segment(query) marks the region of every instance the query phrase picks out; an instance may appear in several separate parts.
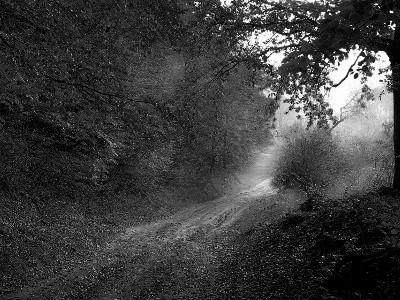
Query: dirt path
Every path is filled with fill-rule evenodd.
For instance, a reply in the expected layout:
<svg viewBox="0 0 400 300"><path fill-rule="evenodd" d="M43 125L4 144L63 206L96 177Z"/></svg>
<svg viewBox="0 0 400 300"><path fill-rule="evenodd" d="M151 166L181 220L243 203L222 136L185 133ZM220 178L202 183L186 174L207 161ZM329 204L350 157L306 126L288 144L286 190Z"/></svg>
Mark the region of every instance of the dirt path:
<svg viewBox="0 0 400 300"><path fill-rule="evenodd" d="M108 244L93 260L71 272L59 275L32 288L25 289L11 299L218 299L218 284L215 280L221 258L229 254L235 245L230 242L236 236L250 230L259 223L270 223L298 205L299 198L294 192L278 193L272 188L270 182L273 150L270 146L266 151L258 153L255 163L240 176L240 180L248 187L235 195L228 195L210 202L199 204L185 209L163 220L145 225L128 228Z"/></svg>
<svg viewBox="0 0 400 300"><path fill-rule="evenodd" d="M165 241L169 241L179 239L188 239L200 231L204 234L211 235L216 235L230 229L239 219L243 219L243 214L251 209L260 212L260 210L268 208L271 204L276 204L271 196L276 195L277 191L272 188L271 183L274 147L272 146L260 152L256 156L255 162L246 170L238 176L244 188L239 192L233 195L227 195L210 202L198 204L182 210L168 218L160 221L140 226L129 228L109 245L110 249L120 247L121 243L137 240L139 236L148 239L156 239ZM289 210L289 203L284 201L281 205ZM250 227L255 220L252 218L247 220Z"/></svg>

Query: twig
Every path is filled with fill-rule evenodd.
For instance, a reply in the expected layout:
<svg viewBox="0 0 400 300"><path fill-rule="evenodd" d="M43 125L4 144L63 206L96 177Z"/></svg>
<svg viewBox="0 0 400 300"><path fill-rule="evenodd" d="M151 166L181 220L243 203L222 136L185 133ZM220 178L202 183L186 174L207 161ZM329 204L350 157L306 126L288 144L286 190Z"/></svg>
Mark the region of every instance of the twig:
<svg viewBox="0 0 400 300"><path fill-rule="evenodd" d="M361 51L358 55L353 63L348 70L345 76L337 83L332 86L333 87L335 88L342 84L349 76L352 71L353 68L356 64L363 51Z"/></svg>

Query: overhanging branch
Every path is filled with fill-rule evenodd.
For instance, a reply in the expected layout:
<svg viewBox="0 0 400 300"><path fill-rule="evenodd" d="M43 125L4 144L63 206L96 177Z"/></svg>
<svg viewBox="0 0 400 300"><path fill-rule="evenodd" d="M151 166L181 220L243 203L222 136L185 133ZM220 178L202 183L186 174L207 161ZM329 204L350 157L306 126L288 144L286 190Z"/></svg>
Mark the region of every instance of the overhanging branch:
<svg viewBox="0 0 400 300"><path fill-rule="evenodd" d="M335 88L339 86L348 78L351 73L353 68L356 64L358 60L362 53L362 50L358 55L353 63L349 68L347 71L346 75L337 83L332 86L333 87Z"/></svg>

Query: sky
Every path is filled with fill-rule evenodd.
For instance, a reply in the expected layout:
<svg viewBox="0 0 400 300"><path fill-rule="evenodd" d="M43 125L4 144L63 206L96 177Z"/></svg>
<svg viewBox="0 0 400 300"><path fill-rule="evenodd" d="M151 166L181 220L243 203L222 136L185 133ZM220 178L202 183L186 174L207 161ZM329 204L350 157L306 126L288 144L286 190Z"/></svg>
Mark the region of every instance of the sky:
<svg viewBox="0 0 400 300"><path fill-rule="evenodd" d="M334 111L335 115L339 116L340 112L340 108L347 104L354 95L360 92L363 84L360 82L361 76L356 79L351 74L342 84L335 88L332 88L327 96L327 100ZM376 56L376 62L372 65L375 69L372 76L366 82L371 89L378 89L385 90L385 83L380 81L385 79L385 74L379 74L379 70L390 66L389 58L387 56L384 52L378 52ZM345 76L348 70L355 60L360 51L353 50L349 53L349 57L345 60L341 62L340 66L337 66L337 70L333 71L330 75L330 77L334 83L340 82ZM284 53L278 53L270 56L269 63L270 63L278 67L284 57ZM265 37L259 37L258 42L268 39Z"/></svg>
<svg viewBox="0 0 400 300"><path fill-rule="evenodd" d="M336 115L340 113L340 108L347 104L351 97L356 93L361 91L362 85L360 81L361 76L355 80L351 74L340 86L332 89L327 97L330 104ZM385 84L379 81L385 77L379 74L379 69L384 68L389 66L389 60L386 54L380 51L377 55L377 60L374 65L375 67L375 71L372 77L368 79L367 84L372 89L380 88L384 89ZM330 76L334 83L339 82L345 75L347 71L356 58L359 52L357 51L351 51L347 60L343 61L336 71L332 72ZM268 40L270 36L270 33L266 32L256 37L255 35L249 40L250 44L262 43ZM270 63L278 66L283 58L283 54L275 54L270 59ZM220 1L226 5L230 5L231 0L222 0ZM315 0L304 0L310 2L315 2Z"/></svg>
<svg viewBox="0 0 400 300"><path fill-rule="evenodd" d="M327 96L327 99L335 113L339 115L340 108L347 104L351 97L361 91L362 85L360 81L361 76L356 79L351 74L340 86L333 88ZM390 66L389 58L387 56L384 52L378 52L376 61L373 65L375 69L372 77L368 78L367 84L372 89L382 88L383 91L386 84L379 81L385 79L385 76L379 74L379 70ZM344 78L348 70L355 60L360 51L350 51L348 59L341 62L340 66L337 67L337 70L332 72L330 76L334 83L337 83ZM284 56L282 52L271 57L269 62L277 66L279 66Z"/></svg>
<svg viewBox="0 0 400 300"><path fill-rule="evenodd" d="M327 99L334 111L334 114L339 117L340 113L340 108L347 104L351 98L353 96L357 93L361 92L362 85L359 78L355 80L353 76L349 76L341 85L336 88L333 88L327 96ZM379 81L385 77L379 74L379 69L388 67L390 65L388 57L385 53L377 53L377 59L374 64L375 70L372 77L369 78L367 82L368 86L372 89L385 90L385 84ZM282 102L280 107L275 114L277 121L277 129L280 130L285 127L298 123L297 115L294 111L290 111L287 115L286 113L288 109L288 104ZM358 54L358 51L353 51L349 53L349 58L343 61L336 71L333 71L330 76L334 83L339 82L345 75L352 64L355 60ZM387 115L390 111L387 106L388 104L380 103L379 105L372 103L377 110L383 110L379 113L382 115L382 120L391 118ZM272 62L278 66L283 57L283 53L273 57Z"/></svg>

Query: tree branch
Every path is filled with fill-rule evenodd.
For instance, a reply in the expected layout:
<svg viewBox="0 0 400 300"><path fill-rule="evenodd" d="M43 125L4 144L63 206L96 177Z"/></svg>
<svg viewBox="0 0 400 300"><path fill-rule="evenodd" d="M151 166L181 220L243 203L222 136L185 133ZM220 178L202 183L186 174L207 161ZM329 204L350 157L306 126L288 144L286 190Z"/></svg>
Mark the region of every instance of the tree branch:
<svg viewBox="0 0 400 300"><path fill-rule="evenodd" d="M330 133L340 124L347 119L347 117L343 117L345 118L342 118L335 123L328 131L328 133Z"/></svg>
<svg viewBox="0 0 400 300"><path fill-rule="evenodd" d="M332 85L332 87L336 88L337 87L341 85L349 76L352 71L353 68L356 64L358 60L361 55L362 51L358 54L358 55L353 63L349 68L345 76L337 83Z"/></svg>
<svg viewBox="0 0 400 300"><path fill-rule="evenodd" d="M149 101L141 100L134 100L124 96L118 94L105 92L104 91L100 91L92 87L82 84L74 82L70 82L65 80L55 78L51 76L47 75L44 76L52 81L63 84L75 87L75 88L79 87L80 88L85 89L100 95L114 98L123 99L129 100L136 103L144 103L149 104L155 106L157 106L157 104Z"/></svg>
<svg viewBox="0 0 400 300"><path fill-rule="evenodd" d="M307 20L302 19L293 21L288 21L285 19L281 20L273 21L265 23L257 22L217 22L216 25L229 26L241 28L240 27L250 28L255 29L253 28L260 29L268 29L273 26L288 24L293 25L297 25L307 23L311 23Z"/></svg>

